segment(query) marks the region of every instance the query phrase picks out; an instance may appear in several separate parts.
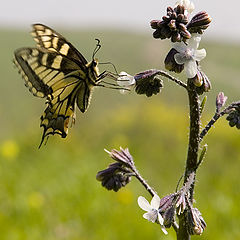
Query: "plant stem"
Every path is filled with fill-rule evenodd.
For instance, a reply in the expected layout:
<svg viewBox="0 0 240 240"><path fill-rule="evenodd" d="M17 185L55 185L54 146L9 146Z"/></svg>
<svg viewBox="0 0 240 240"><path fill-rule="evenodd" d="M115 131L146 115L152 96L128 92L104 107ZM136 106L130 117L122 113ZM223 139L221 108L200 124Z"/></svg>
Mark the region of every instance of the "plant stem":
<svg viewBox="0 0 240 240"><path fill-rule="evenodd" d="M186 163L184 178L184 184L186 183L191 173L196 171L196 167L198 163L198 155L200 139L199 137L200 131L200 113L199 98L194 86L190 79L189 81L188 79L187 88L189 100L190 116L190 130L188 148L188 153ZM179 230L177 234L177 239L180 240L189 240L190 236L188 232L187 233L186 221L184 213L179 217ZM194 185L194 180L190 190L190 200L192 203L193 199Z"/></svg>
<svg viewBox="0 0 240 240"><path fill-rule="evenodd" d="M220 113L215 113L215 115L213 117L202 131L200 135L200 141L202 141L203 137L207 134L210 129L219 118L225 114L221 114L222 112Z"/></svg>
<svg viewBox="0 0 240 240"><path fill-rule="evenodd" d="M132 169L135 174L135 176L145 188L151 195L153 197L156 193L157 195L156 190L155 192L146 181L140 174L136 168L135 167L133 168Z"/></svg>
<svg viewBox="0 0 240 240"><path fill-rule="evenodd" d="M185 88L186 89L187 89L187 85L185 83L178 79L172 76L166 72L161 70L158 70L158 75L159 75L163 76L176 83L180 86Z"/></svg>
<svg viewBox="0 0 240 240"><path fill-rule="evenodd" d="M223 110L220 112L216 112L214 116L213 117L202 131L200 134L200 140L201 142L203 138L208 132L218 119L224 115L228 113L233 109L239 107L240 105L240 101L237 101L232 103Z"/></svg>

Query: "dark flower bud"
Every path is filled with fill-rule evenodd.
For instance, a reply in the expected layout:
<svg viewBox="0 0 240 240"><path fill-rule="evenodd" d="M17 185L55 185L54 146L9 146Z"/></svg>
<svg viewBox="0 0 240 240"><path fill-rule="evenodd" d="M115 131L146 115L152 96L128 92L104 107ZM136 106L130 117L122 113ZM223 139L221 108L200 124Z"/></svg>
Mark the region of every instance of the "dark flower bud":
<svg viewBox="0 0 240 240"><path fill-rule="evenodd" d="M175 30L176 28L176 20L174 20L172 19L169 23L168 25L170 29L171 30Z"/></svg>
<svg viewBox="0 0 240 240"><path fill-rule="evenodd" d="M130 182L131 178L128 174L127 176L128 170L123 168L121 163L117 162L109 165L107 169L103 170L98 172L96 178L97 180L102 182L102 186L108 189L109 190L113 190L116 192L122 187L123 187Z"/></svg>
<svg viewBox="0 0 240 240"><path fill-rule="evenodd" d="M136 85L135 90L137 94L144 94L148 97L151 97L154 93L155 95L159 93L163 87L163 85L162 80L161 80L155 76L160 72L157 70L152 69L154 70L149 70L141 72L135 75L134 77L136 81Z"/></svg>
<svg viewBox="0 0 240 240"><path fill-rule="evenodd" d="M159 211L160 213L165 212L168 208L172 207L173 204L174 206L176 198L178 194L176 193L172 193L174 194L170 194L162 198L161 197Z"/></svg>
<svg viewBox="0 0 240 240"><path fill-rule="evenodd" d="M228 122L229 120L229 124L231 128L232 127L236 126L237 129L240 129L240 107L239 107L237 108L236 108L230 112L226 119Z"/></svg>
<svg viewBox="0 0 240 240"><path fill-rule="evenodd" d="M211 85L210 81L204 72L200 71L198 72L200 73L202 80L202 84L201 86L196 88L197 93L200 95L201 95L205 92L207 92L211 89Z"/></svg>
<svg viewBox="0 0 240 240"><path fill-rule="evenodd" d="M196 208L195 208L189 207L191 208L188 208L186 213L187 223L187 229L189 234L192 235L201 235L205 229L206 228L206 224L202 216L201 215L200 211Z"/></svg>
<svg viewBox="0 0 240 240"><path fill-rule="evenodd" d="M158 20L152 20L150 23L151 27L156 30L153 34L153 37L163 39L170 38L172 42L178 42L185 41L191 37L191 34L187 28L186 25L188 22L188 18L186 14L185 16L185 7L183 6L178 5L177 7L173 9L170 7L167 8L167 15L162 17L162 21Z"/></svg>
<svg viewBox="0 0 240 240"><path fill-rule="evenodd" d="M163 220L164 218L164 225L166 228L170 228L172 225L174 221L175 217L175 208L176 207L172 206L163 213L162 214Z"/></svg>
<svg viewBox="0 0 240 240"><path fill-rule="evenodd" d="M183 14L178 14L177 18L177 22L183 22L185 19L185 15ZM185 25L185 24L184 23L184 25Z"/></svg>
<svg viewBox="0 0 240 240"><path fill-rule="evenodd" d="M221 92L217 95L216 102L216 112L219 113L221 108L225 105L226 102L228 97L223 94L225 93Z"/></svg>
<svg viewBox="0 0 240 240"><path fill-rule="evenodd" d="M161 21L157 20L152 20L150 23L150 24L153 29L157 29L158 27L158 23Z"/></svg>
<svg viewBox="0 0 240 240"><path fill-rule="evenodd" d="M178 73L182 72L184 68L184 64L177 64L174 57L175 54L179 52L173 48L172 48L167 55L164 61L165 65L165 68L170 71L174 71L174 72Z"/></svg>
<svg viewBox="0 0 240 240"><path fill-rule="evenodd" d="M194 78L191 78L191 80L196 87L201 87L203 83L203 79L201 74L200 71L197 71L197 73Z"/></svg>
<svg viewBox="0 0 240 240"><path fill-rule="evenodd" d="M171 29L165 26L164 25L161 29L161 37L162 35L161 39L170 38L172 34L171 30L169 30Z"/></svg>
<svg viewBox="0 0 240 240"><path fill-rule="evenodd" d="M170 16L174 11L172 7L167 7L167 15Z"/></svg>
<svg viewBox="0 0 240 240"><path fill-rule="evenodd" d="M164 22L168 22L171 21L171 14L170 16L166 15L168 16L163 16L162 19L163 20L162 23Z"/></svg>
<svg viewBox="0 0 240 240"><path fill-rule="evenodd" d="M159 38L164 39L162 37L164 36L162 35L160 30L157 29L157 30L153 32L153 37L157 39Z"/></svg>
<svg viewBox="0 0 240 240"><path fill-rule="evenodd" d="M203 30L207 29L210 24L212 20L212 19L208 14L208 13L203 11L198 13L194 16L193 17L189 23L188 22L187 28L190 33L197 33L202 34L203 32Z"/></svg>
<svg viewBox="0 0 240 240"><path fill-rule="evenodd" d="M177 193L173 193L173 194L168 195L162 198L160 201L159 213L161 214L164 220L164 226L168 228L171 227L172 223L174 222L175 212L175 202L177 195Z"/></svg>
<svg viewBox="0 0 240 240"><path fill-rule="evenodd" d="M177 14L184 14L185 8L183 5L179 5L174 9Z"/></svg>

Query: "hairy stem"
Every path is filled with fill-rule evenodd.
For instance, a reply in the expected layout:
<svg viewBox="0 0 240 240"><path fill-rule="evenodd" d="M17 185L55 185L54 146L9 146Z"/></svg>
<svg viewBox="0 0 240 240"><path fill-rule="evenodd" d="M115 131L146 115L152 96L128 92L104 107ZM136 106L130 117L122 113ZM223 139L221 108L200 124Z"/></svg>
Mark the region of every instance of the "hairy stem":
<svg viewBox="0 0 240 240"><path fill-rule="evenodd" d="M201 142L203 138L208 132L218 119L224 115L228 113L233 109L239 107L240 105L240 101L237 101L232 103L223 110L220 112L216 112L214 116L213 117L202 131L200 134L200 140Z"/></svg>
<svg viewBox="0 0 240 240"><path fill-rule="evenodd" d="M136 168L132 168L132 169L135 174L135 176L139 181L151 195L153 197L156 193L157 195L156 191L153 190L153 189L140 174L137 170Z"/></svg>
<svg viewBox="0 0 240 240"><path fill-rule="evenodd" d="M198 162L198 155L200 139L199 137L200 131L200 113L199 98L197 93L193 84L189 79L188 81L187 88L188 92L190 113L190 130L188 148L188 153L186 163L184 178L184 184L186 183L190 174L196 171L196 169ZM183 214L179 216L179 230L177 234L177 239L180 240L189 240L190 236L188 232L187 233L186 220L183 212ZM194 184L194 180L190 190L190 200L193 201Z"/></svg>
<svg viewBox="0 0 240 240"><path fill-rule="evenodd" d="M203 137L207 134L210 129L219 118L225 114L221 114L222 112L220 113L215 113L215 115L213 117L202 131L200 134L200 141L202 141Z"/></svg>
<svg viewBox="0 0 240 240"><path fill-rule="evenodd" d="M172 81L179 85L180 86L185 88L186 89L187 89L187 85L185 83L178 79L172 76L166 72L161 70L159 70L158 73L158 75L160 75L167 78Z"/></svg>

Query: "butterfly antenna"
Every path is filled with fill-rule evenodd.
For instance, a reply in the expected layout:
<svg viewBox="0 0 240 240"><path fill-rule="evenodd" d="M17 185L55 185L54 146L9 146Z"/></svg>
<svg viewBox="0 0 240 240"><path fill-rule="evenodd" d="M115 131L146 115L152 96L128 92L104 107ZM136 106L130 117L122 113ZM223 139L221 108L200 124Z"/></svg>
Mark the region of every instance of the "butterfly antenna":
<svg viewBox="0 0 240 240"><path fill-rule="evenodd" d="M96 54L99 50L101 47L100 40L96 38L95 40L97 41L96 47L95 48L93 52L92 58L93 60Z"/></svg>
<svg viewBox="0 0 240 240"><path fill-rule="evenodd" d="M113 63L111 62L101 62L98 64L108 64L112 65L112 66L114 69L116 75L118 76L119 75L117 69Z"/></svg>

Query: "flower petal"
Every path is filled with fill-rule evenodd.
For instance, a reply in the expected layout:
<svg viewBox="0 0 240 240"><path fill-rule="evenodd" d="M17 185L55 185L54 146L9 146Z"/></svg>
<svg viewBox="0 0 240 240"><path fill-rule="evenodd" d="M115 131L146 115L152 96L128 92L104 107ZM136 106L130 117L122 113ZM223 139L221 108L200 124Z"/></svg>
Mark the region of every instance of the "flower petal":
<svg viewBox="0 0 240 240"><path fill-rule="evenodd" d="M143 218L147 219L147 220L152 222L155 223L158 217L157 211L150 211L152 212L148 212L143 214Z"/></svg>
<svg viewBox="0 0 240 240"><path fill-rule="evenodd" d="M191 61L187 61L185 64L185 68L186 74L188 78L191 78L195 77L196 73L197 75L197 66L196 61L190 60Z"/></svg>
<svg viewBox="0 0 240 240"><path fill-rule="evenodd" d="M183 64L188 60L186 58L183 54L177 53L174 55L174 58L177 64Z"/></svg>
<svg viewBox="0 0 240 240"><path fill-rule="evenodd" d="M182 42L176 42L172 44L172 48L173 48L179 52L180 53L184 53L187 46L185 46L187 45Z"/></svg>
<svg viewBox="0 0 240 240"><path fill-rule="evenodd" d="M144 198L145 197L140 196L138 198L138 204L140 208L144 210L149 212L150 210L151 212L152 208L148 201Z"/></svg>
<svg viewBox="0 0 240 240"><path fill-rule="evenodd" d="M175 5L175 7L178 5L184 6L188 13L190 14L194 9L195 8L193 3L191 1L187 0L178 0Z"/></svg>
<svg viewBox="0 0 240 240"><path fill-rule="evenodd" d="M196 61L200 61L206 57L206 50L204 49L199 49L201 50L196 50L194 56L194 58Z"/></svg>
<svg viewBox="0 0 240 240"><path fill-rule="evenodd" d="M162 225L161 224L161 228L164 234L167 235L168 233L164 226Z"/></svg>
<svg viewBox="0 0 240 240"><path fill-rule="evenodd" d="M162 224L163 226L164 220L160 213L158 211L158 220L161 226Z"/></svg>
<svg viewBox="0 0 240 240"><path fill-rule="evenodd" d="M200 34L192 34L192 37L189 39L188 44L188 48L190 48L196 50L198 47L201 40L201 38Z"/></svg>
<svg viewBox="0 0 240 240"><path fill-rule="evenodd" d="M152 199L150 204L152 208L158 210L158 209L160 205L160 197L156 194L155 194Z"/></svg>
<svg viewBox="0 0 240 240"><path fill-rule="evenodd" d="M130 75L125 72L120 72L119 77L117 79L117 83L118 85L123 87L128 86L135 84L135 80L133 76Z"/></svg>

